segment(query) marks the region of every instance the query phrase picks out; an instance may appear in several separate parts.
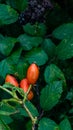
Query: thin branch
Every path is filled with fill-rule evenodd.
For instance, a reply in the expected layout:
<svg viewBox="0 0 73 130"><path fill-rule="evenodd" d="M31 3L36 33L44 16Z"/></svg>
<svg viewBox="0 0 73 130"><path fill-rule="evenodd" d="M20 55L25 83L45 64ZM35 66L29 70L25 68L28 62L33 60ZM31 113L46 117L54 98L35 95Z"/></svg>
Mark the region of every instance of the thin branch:
<svg viewBox="0 0 73 130"><path fill-rule="evenodd" d="M12 96L13 96L12 92L5 88L1 86L0 85L0 89L1 89L5 91L11 95Z"/></svg>
<svg viewBox="0 0 73 130"><path fill-rule="evenodd" d="M32 121L33 126L35 123L36 125L37 119L37 117L33 117L31 113L28 108L27 108L25 104L22 104L24 109L25 109Z"/></svg>
<svg viewBox="0 0 73 130"><path fill-rule="evenodd" d="M25 102L27 98L28 93L29 93L32 88L32 84L30 84L30 85L27 92L25 94L25 98L24 96L23 102Z"/></svg>
<svg viewBox="0 0 73 130"><path fill-rule="evenodd" d="M30 84L30 85L27 92L26 91L27 96L28 94L32 88L32 84Z"/></svg>
<svg viewBox="0 0 73 130"><path fill-rule="evenodd" d="M6 102L17 102L21 104L22 102L22 101L15 98L11 98L9 99L4 99L1 101Z"/></svg>

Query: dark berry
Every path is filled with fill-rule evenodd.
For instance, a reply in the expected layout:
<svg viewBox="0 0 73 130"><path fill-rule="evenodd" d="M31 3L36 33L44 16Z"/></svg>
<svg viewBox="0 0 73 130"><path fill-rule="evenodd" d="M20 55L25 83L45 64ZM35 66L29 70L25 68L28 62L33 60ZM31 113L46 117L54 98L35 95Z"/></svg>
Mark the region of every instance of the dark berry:
<svg viewBox="0 0 73 130"><path fill-rule="evenodd" d="M42 4L44 8L53 8L53 6L50 1L51 0L43 0Z"/></svg>
<svg viewBox="0 0 73 130"><path fill-rule="evenodd" d="M19 23L23 25L25 25L27 23L35 24L35 22L40 22L41 23L45 21L46 19L45 18L46 14L46 10L47 10L53 7L50 1L51 0L28 0L28 6L26 10L19 15Z"/></svg>
<svg viewBox="0 0 73 130"><path fill-rule="evenodd" d="M30 20L31 16L31 9L29 13L29 9L26 10L20 14L19 19L19 23L23 25L25 24Z"/></svg>
<svg viewBox="0 0 73 130"><path fill-rule="evenodd" d="M28 5L32 8L36 7L38 3L37 4L37 0L29 0L29 1Z"/></svg>

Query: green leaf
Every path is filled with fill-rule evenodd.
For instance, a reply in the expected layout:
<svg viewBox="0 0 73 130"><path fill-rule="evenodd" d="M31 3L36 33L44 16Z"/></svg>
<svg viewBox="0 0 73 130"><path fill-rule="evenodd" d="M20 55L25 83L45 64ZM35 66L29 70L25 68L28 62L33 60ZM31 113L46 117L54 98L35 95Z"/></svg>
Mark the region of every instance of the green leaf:
<svg viewBox="0 0 73 130"><path fill-rule="evenodd" d="M30 50L34 47L36 47L40 45L42 43L43 39L40 37L32 37L25 34L23 34L19 36L18 39L20 43L20 44L24 50Z"/></svg>
<svg viewBox="0 0 73 130"><path fill-rule="evenodd" d="M18 13L12 8L8 5L2 4L0 4L0 25L5 25L13 23L17 21L18 17Z"/></svg>
<svg viewBox="0 0 73 130"><path fill-rule="evenodd" d="M6 122L4 123L9 124L13 122L13 120L10 116L0 115L0 119L4 121L2 122Z"/></svg>
<svg viewBox="0 0 73 130"><path fill-rule="evenodd" d="M3 111L0 110L0 115L2 115L9 116L13 114L13 112L9 112Z"/></svg>
<svg viewBox="0 0 73 130"><path fill-rule="evenodd" d="M0 72L0 76L1 76L5 79L6 74L13 74L15 69L15 67L11 64L10 63L8 60L9 59L5 59L1 61L0 64L0 69L1 67Z"/></svg>
<svg viewBox="0 0 73 130"><path fill-rule="evenodd" d="M22 49L20 48L15 51L7 58L8 62L10 62L10 64L17 64L20 58L22 51Z"/></svg>
<svg viewBox="0 0 73 130"><path fill-rule="evenodd" d="M69 114L73 114L73 109L72 107L69 111Z"/></svg>
<svg viewBox="0 0 73 130"><path fill-rule="evenodd" d="M52 39L45 39L43 43L42 42L42 47L45 52L47 53L48 57L52 57L55 53L55 48L56 48L55 44L50 40Z"/></svg>
<svg viewBox="0 0 73 130"><path fill-rule="evenodd" d="M34 117L39 115L38 111L34 105L29 101L25 102L26 107L29 108L30 111Z"/></svg>
<svg viewBox="0 0 73 130"><path fill-rule="evenodd" d="M24 31L28 34L32 36L44 36L46 33L46 28L45 24L40 23L42 24L37 24L37 23L33 25L32 25L29 23L24 26L23 27ZM31 31L30 32L30 30L31 30Z"/></svg>
<svg viewBox="0 0 73 130"><path fill-rule="evenodd" d="M10 130L10 129L6 123L2 120L0 118L0 130Z"/></svg>
<svg viewBox="0 0 73 130"><path fill-rule="evenodd" d="M0 106L0 119L2 120L7 124L11 123L13 120L10 116L10 114L16 113L17 112L16 108L13 107L7 103L1 103ZM1 113L2 112L4 113Z"/></svg>
<svg viewBox="0 0 73 130"><path fill-rule="evenodd" d="M22 59L21 58L16 67L16 73L17 77L21 80L25 77L26 77L26 75L29 64Z"/></svg>
<svg viewBox="0 0 73 130"><path fill-rule="evenodd" d="M54 81L54 82L49 85L48 85L44 88L42 89L40 97L40 104L41 106L45 111L50 110L58 103L62 93L62 82L60 81Z"/></svg>
<svg viewBox="0 0 73 130"><path fill-rule="evenodd" d="M0 40L3 40L4 38L4 37L1 33L0 35Z"/></svg>
<svg viewBox="0 0 73 130"><path fill-rule="evenodd" d="M71 88L70 91L68 91L66 98L68 100L73 101L73 88Z"/></svg>
<svg viewBox="0 0 73 130"><path fill-rule="evenodd" d="M70 38L67 38L61 41L59 45L57 46L56 50L56 54L59 59L65 60L73 57L73 37L68 37Z"/></svg>
<svg viewBox="0 0 73 130"><path fill-rule="evenodd" d="M52 120L48 118L42 118L39 123L38 128L38 130L60 130L57 124Z"/></svg>
<svg viewBox="0 0 73 130"><path fill-rule="evenodd" d="M14 46L17 41L17 39L16 38L6 37L2 39L0 39L0 53L1 53L6 56L8 56L11 52Z"/></svg>
<svg viewBox="0 0 73 130"><path fill-rule="evenodd" d="M64 24L55 29L52 34L55 38L60 39L60 40L68 37L73 36L73 23L66 23L68 24Z"/></svg>
<svg viewBox="0 0 73 130"><path fill-rule="evenodd" d="M27 7L28 3L28 0L7 0L7 4L8 4L12 7L20 11L25 11L23 10Z"/></svg>
<svg viewBox="0 0 73 130"><path fill-rule="evenodd" d="M12 53L11 56L10 56L7 58L1 61L0 64L1 69L0 70L0 76L1 76L5 79L6 74L15 74L16 72L16 64L17 64L21 54L22 51L23 50L19 49L18 50Z"/></svg>
<svg viewBox="0 0 73 130"><path fill-rule="evenodd" d="M60 122L59 127L60 125L60 130L72 130L71 125L68 119L66 118Z"/></svg>
<svg viewBox="0 0 73 130"><path fill-rule="evenodd" d="M3 103L1 104L0 105L0 115L3 115L8 116L16 113L17 112L19 111L15 110L17 109L7 103ZM2 112L2 113L1 114L1 112Z"/></svg>
<svg viewBox="0 0 73 130"><path fill-rule="evenodd" d="M45 80L48 84L54 82L52 81L61 80L63 81L63 85L66 86L66 82L63 72L59 69L61 68L59 68L54 64L50 64L50 65L46 67L44 74L44 76Z"/></svg>
<svg viewBox="0 0 73 130"><path fill-rule="evenodd" d="M35 48L33 49L25 55L26 62L27 60L30 64L34 62L38 65L40 66L45 64L47 62L48 58L47 54L45 53L43 49L39 48Z"/></svg>
<svg viewBox="0 0 73 130"><path fill-rule="evenodd" d="M26 124L26 130L31 130L32 128L32 121L30 119Z"/></svg>

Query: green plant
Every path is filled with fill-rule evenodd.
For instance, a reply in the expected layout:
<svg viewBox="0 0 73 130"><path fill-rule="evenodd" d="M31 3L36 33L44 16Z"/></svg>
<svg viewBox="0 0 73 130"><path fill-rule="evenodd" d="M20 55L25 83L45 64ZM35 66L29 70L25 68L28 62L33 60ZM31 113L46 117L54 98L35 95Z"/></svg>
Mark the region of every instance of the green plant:
<svg viewBox="0 0 73 130"><path fill-rule="evenodd" d="M21 13L26 11L28 7L29 1L25 0L0 0L0 130L21 130L19 129L26 130L37 130L35 129L42 130L73 130L73 12L72 14L73 8L73 0L62 0L64 1L58 0L48 0L48 4L49 8L45 9L45 11L42 18L37 20L35 15L34 23L31 24L30 20L23 25L19 24L19 17ZM35 82L27 83L24 92L24 87L23 82L21 87L14 87L21 84L20 82L29 77L27 75L28 70L30 75L30 80L34 76L36 80L31 80ZM33 76L32 71L34 67L30 70L29 69L32 64L36 65L36 69ZM8 74L11 78L13 80L5 82L5 79ZM28 96L32 95L32 100L29 100ZM43 1L39 1L41 5L43 5ZM29 8L29 12L34 13L32 8L31 12ZM41 6L37 4L37 8ZM40 13L40 8L38 10ZM47 0L42 0L45 1Z"/></svg>

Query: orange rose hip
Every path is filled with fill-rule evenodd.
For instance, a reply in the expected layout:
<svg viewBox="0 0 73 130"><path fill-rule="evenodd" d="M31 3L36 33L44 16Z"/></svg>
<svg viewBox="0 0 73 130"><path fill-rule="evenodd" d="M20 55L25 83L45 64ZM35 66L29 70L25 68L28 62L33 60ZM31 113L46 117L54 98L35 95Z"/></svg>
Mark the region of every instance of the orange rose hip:
<svg viewBox="0 0 73 130"><path fill-rule="evenodd" d="M29 100L32 100L34 96L33 92L31 91L30 91L27 96L28 101Z"/></svg>
<svg viewBox="0 0 73 130"><path fill-rule="evenodd" d="M25 91L23 92L27 92L29 87L29 84L27 78L25 78L21 80L20 84L20 88L21 88Z"/></svg>
<svg viewBox="0 0 73 130"><path fill-rule="evenodd" d="M29 83L31 84L35 84L38 79L39 75L39 67L34 63L32 63L29 67L27 71L27 78Z"/></svg>
<svg viewBox="0 0 73 130"><path fill-rule="evenodd" d="M19 84L15 77L11 75L8 74L5 79L5 82L7 82L17 87L19 86Z"/></svg>

